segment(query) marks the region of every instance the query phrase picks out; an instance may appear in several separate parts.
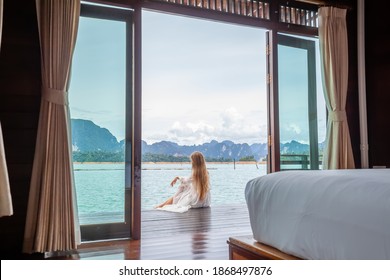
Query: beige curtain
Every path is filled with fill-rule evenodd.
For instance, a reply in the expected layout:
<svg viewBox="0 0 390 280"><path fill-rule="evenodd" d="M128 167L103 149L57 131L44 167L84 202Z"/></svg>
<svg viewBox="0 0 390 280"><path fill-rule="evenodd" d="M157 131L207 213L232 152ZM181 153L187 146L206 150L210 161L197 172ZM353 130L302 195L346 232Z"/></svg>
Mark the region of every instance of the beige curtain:
<svg viewBox="0 0 390 280"><path fill-rule="evenodd" d="M68 87L72 57L76 39L80 10L80 0L36 0L38 23L41 51L42 88L41 106L32 176L31 180L23 250L28 253L37 252L46 252L63 251L75 249L80 240L75 203L75 194L71 151L70 124L68 101Z"/></svg>
<svg viewBox="0 0 390 280"><path fill-rule="evenodd" d="M5 216L9 216L13 214L13 210L9 183L8 172L6 163L5 152L3 142L3 138L1 124L0 122L0 217ZM0 0L0 51L1 49L2 26L3 18L3 0Z"/></svg>
<svg viewBox="0 0 390 280"><path fill-rule="evenodd" d="M354 161L347 119L345 108L347 96L348 76L348 46L346 20L346 10L332 7L321 7L319 10L319 38L323 85L326 103L328 111L328 118L326 144L326 149L324 152L323 169L349 169L354 168Z"/></svg>

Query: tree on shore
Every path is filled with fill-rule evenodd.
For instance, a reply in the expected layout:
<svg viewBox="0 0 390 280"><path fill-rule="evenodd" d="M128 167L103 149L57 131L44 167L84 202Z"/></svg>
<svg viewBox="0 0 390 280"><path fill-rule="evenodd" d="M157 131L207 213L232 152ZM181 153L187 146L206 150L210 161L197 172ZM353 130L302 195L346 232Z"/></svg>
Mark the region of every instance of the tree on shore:
<svg viewBox="0 0 390 280"><path fill-rule="evenodd" d="M256 160L253 155L249 156L246 156L239 159L239 161L244 162L249 162L256 161Z"/></svg>

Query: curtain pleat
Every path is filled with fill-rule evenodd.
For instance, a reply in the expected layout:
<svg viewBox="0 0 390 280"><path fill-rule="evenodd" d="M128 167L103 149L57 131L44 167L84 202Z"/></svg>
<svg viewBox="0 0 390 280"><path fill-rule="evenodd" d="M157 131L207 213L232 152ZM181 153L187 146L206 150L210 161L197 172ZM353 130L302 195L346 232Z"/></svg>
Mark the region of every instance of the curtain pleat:
<svg viewBox="0 0 390 280"><path fill-rule="evenodd" d="M348 44L346 20L346 9L341 9L333 7L321 7L318 12L319 16L319 33L320 53L322 72L322 77L324 92L328 113L326 148L324 152L323 169L351 169L355 168L346 112L345 109L347 96L348 76Z"/></svg>
<svg viewBox="0 0 390 280"><path fill-rule="evenodd" d="M68 101L68 89L71 64L77 33L80 10L80 0L36 0L39 33L41 49L42 91L40 114L29 198L24 240L24 252L30 253L37 252L44 252L65 251L75 249L80 241L80 235L78 223L71 150L70 123Z"/></svg>

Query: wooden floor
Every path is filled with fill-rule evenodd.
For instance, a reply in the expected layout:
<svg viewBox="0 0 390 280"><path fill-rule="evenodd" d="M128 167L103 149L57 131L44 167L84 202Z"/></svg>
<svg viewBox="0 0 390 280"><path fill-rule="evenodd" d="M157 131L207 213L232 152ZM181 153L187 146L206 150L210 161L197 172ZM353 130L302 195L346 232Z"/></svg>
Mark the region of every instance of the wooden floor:
<svg viewBox="0 0 390 280"><path fill-rule="evenodd" d="M251 235L251 230L249 220L248 211L246 205L229 205L208 208L192 209L185 213L176 213L154 210L143 211L141 215L142 224L141 227L141 240L121 240L109 242L84 244L73 255L66 257L62 257L62 259L96 259L119 260L130 259L153 260L171 259L172 260L194 260L199 259L220 260L229 259L227 241L230 236Z"/></svg>

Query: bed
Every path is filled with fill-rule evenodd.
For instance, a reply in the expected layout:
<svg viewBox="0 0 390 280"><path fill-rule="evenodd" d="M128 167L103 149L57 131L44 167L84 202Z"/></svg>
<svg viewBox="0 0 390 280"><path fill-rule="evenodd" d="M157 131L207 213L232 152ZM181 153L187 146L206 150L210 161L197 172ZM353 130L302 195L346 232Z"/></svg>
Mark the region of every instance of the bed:
<svg viewBox="0 0 390 280"><path fill-rule="evenodd" d="M358 170L287 171L277 172L252 179L246 185L245 194L253 236L255 241L297 258L304 259L390 259L390 169L361 169Z"/></svg>

